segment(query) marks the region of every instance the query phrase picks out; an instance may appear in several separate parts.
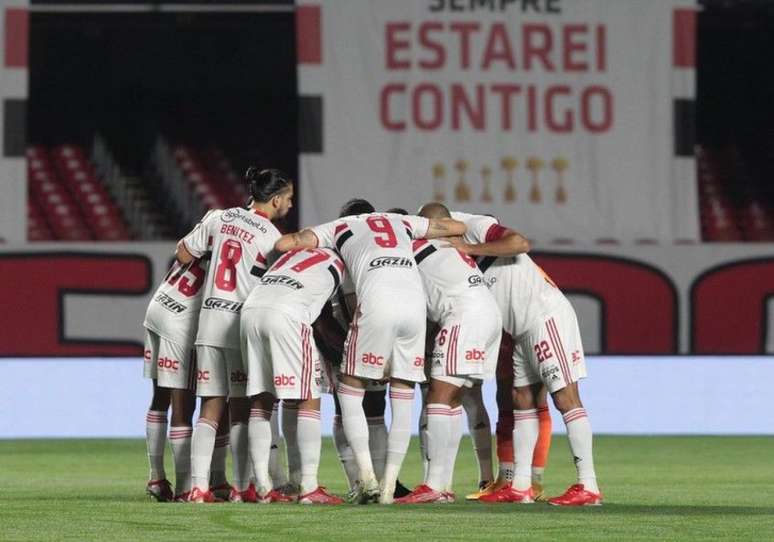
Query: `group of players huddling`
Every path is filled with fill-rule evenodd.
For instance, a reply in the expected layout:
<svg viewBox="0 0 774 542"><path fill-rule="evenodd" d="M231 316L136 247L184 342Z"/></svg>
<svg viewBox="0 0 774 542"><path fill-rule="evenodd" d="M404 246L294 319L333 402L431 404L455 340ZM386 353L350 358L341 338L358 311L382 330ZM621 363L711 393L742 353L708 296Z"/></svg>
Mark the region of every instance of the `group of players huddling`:
<svg viewBox="0 0 774 542"><path fill-rule="evenodd" d="M486 502L530 503L541 499L555 505L601 505L593 464L591 427L578 394L578 380L587 375L575 311L550 278L528 257L529 241L492 217L452 212L440 203L425 203L415 217L399 209L378 213L365 199L348 200L335 221L283 235L271 222L284 217L292 206L293 184L281 170L251 168L245 173L251 199L247 207L211 211L177 244L177 261L153 296L146 313L145 376L154 380L154 394L146 420L150 477L146 491L159 501L339 504L346 502L317 483L321 444L320 393L332 393L335 401L334 442L350 487L346 503L453 503L452 476L462 431L462 409L466 411L479 466L479 489L466 498ZM564 420L579 480L562 495L548 500L542 491L542 476L552 435L546 400L548 393ZM424 482L409 492L397 479L409 444L416 383L421 385L423 399L420 432L425 469ZM481 382L496 376L498 385L497 453L500 473L493 475L490 424L481 395ZM163 470L170 404L169 439L176 467L174 492ZM289 473L279 455L279 402ZM233 466L232 484L225 480L225 456L230 443ZM388 386L392 420L388 432L383 419ZM193 427L194 393L201 398L200 417Z"/></svg>

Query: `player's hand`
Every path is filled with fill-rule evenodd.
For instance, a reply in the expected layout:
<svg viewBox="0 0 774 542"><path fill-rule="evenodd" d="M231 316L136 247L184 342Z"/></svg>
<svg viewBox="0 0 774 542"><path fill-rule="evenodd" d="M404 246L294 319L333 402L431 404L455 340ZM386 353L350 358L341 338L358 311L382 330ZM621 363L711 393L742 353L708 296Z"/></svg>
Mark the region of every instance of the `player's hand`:
<svg viewBox="0 0 774 542"><path fill-rule="evenodd" d="M455 248L464 254L468 254L467 250L469 246L469 244L465 242L461 236L457 236L453 237L448 237L441 239L445 244L442 246Z"/></svg>

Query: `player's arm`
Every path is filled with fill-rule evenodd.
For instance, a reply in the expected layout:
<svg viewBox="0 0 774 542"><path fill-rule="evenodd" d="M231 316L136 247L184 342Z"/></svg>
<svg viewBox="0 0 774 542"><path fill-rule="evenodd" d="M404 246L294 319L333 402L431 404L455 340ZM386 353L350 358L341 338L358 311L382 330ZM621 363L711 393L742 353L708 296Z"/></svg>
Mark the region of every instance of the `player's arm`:
<svg viewBox="0 0 774 542"><path fill-rule="evenodd" d="M451 237L464 235L467 229L465 223L449 218L430 218L428 228L424 238L429 239L444 237Z"/></svg>
<svg viewBox="0 0 774 542"><path fill-rule="evenodd" d="M177 260L180 264L185 265L189 263L196 258L190 253L182 239L177 244L176 252L176 256Z"/></svg>
<svg viewBox="0 0 774 542"><path fill-rule="evenodd" d="M477 256L486 256L503 257L514 256L528 252L531 247L530 242L523 235L516 231L496 225L494 233L486 235L488 240L482 243L467 243L460 237L450 239L450 243L461 252L467 254Z"/></svg>
<svg viewBox="0 0 774 542"><path fill-rule="evenodd" d="M295 233L287 234L282 235L276 243L274 247L277 252L286 252L295 249L301 249L318 248L318 239L315 233L308 229L305 229Z"/></svg>

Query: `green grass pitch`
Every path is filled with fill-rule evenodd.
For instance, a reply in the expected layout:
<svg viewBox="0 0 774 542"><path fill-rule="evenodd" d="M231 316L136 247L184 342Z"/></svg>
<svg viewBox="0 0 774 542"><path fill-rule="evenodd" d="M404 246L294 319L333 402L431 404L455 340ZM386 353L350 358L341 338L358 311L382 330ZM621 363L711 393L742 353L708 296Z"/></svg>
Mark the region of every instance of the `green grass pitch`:
<svg viewBox="0 0 774 542"><path fill-rule="evenodd" d="M461 501L453 505L304 507L296 505L197 505L149 502L144 495L146 462L142 440L44 440L0 441L0 540L108 540L112 542L144 540L282 540L286 541L353 540L529 540L774 540L774 437L624 437L598 436L595 443L597 470L606 501L602 508L559 509L545 505L486 505ZM545 478L549 494L559 493L574 479L566 439L556 437ZM320 480L337 494L345 491L344 479L330 439L324 440ZM456 491L459 498L476 485L476 468L469 440L464 438L456 471ZM407 457L401 479L412 485L418 482L421 468L416 439ZM166 460L171 473L171 453Z"/></svg>

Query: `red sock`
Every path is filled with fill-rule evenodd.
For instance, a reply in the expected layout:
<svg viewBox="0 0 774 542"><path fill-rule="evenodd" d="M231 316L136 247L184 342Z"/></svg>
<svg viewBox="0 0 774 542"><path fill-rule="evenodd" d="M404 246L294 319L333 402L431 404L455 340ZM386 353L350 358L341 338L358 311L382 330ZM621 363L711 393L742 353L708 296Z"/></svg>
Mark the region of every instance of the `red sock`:
<svg viewBox="0 0 774 542"><path fill-rule="evenodd" d="M514 423L513 412L512 411L499 411L496 427L496 439L497 455L499 463L513 463L514 459L513 444L513 431Z"/></svg>

